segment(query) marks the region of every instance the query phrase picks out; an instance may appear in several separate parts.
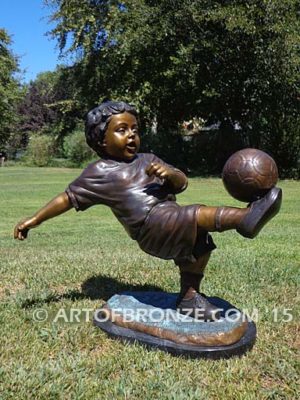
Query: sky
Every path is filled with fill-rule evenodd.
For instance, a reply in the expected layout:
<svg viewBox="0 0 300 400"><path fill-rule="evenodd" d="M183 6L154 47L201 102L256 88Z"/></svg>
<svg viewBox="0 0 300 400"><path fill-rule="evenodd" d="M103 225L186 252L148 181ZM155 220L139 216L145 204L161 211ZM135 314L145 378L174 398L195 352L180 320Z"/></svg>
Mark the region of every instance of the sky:
<svg viewBox="0 0 300 400"><path fill-rule="evenodd" d="M35 79L39 72L47 71L51 71L55 69L56 65L63 62L58 59L59 53L56 41L45 35L51 28L47 21L47 17L49 14L49 9L44 6L42 0L0 0L0 28L4 28L12 38L13 42L12 46L10 47L14 54L20 57L19 63L21 70L25 70L23 82L28 82Z"/></svg>

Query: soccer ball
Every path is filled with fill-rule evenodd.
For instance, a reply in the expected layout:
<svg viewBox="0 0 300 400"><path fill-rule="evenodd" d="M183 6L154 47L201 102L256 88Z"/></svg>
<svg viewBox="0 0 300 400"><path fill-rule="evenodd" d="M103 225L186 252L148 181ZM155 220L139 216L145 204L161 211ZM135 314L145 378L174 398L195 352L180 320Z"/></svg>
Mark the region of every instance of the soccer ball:
<svg viewBox="0 0 300 400"><path fill-rule="evenodd" d="M252 148L246 148L235 153L228 159L223 168L222 177L224 185L229 194L236 199L245 202L252 202L264 196L270 189L276 185L278 178L278 170L275 161L269 155L262 151Z"/></svg>

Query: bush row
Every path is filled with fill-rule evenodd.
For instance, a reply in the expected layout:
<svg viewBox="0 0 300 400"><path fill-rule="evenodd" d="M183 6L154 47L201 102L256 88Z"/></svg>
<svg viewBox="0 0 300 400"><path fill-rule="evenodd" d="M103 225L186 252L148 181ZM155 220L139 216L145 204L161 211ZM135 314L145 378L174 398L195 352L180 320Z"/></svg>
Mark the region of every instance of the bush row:
<svg viewBox="0 0 300 400"><path fill-rule="evenodd" d="M62 146L58 146L56 139L50 136L41 134L41 135L36 134L31 136L26 150L21 158L21 162L29 166L35 166L42 167L46 166L55 167L79 167L86 164L87 161L97 158L97 155L90 149L86 143L85 138L81 130L77 130L64 138Z"/></svg>

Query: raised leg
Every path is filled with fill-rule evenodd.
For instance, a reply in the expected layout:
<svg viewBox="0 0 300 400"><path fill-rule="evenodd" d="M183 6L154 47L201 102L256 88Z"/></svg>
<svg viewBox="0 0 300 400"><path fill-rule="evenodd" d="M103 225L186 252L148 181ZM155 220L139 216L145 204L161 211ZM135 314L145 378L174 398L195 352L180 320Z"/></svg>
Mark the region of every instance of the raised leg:
<svg viewBox="0 0 300 400"><path fill-rule="evenodd" d="M218 231L220 232L232 229L236 229L246 215L249 211L249 208L220 207L199 206L199 209L197 215L197 223L200 230L211 232Z"/></svg>
<svg viewBox="0 0 300 400"><path fill-rule="evenodd" d="M274 187L262 198L253 202L246 208L222 207L212 207L200 206L197 215L197 223L200 230L212 232L217 231L221 232L226 230L235 229L243 236L249 238L253 238L257 235L267 222L275 216L280 209L282 200L282 192L280 188Z"/></svg>

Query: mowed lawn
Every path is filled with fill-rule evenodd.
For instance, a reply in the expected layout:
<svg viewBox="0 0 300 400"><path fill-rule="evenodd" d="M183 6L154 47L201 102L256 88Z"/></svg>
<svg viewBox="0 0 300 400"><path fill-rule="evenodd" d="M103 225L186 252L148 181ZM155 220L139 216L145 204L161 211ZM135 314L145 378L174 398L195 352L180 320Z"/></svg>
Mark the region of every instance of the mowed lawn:
<svg viewBox="0 0 300 400"><path fill-rule="evenodd" d="M161 351L150 351L138 344L124 344L109 338L92 324L92 315L84 311L86 317L79 322L52 321L60 310L94 310L99 307L113 294L125 290L161 290L174 292L178 290L178 272L171 262L157 259L144 254L128 236L107 207L97 206L79 214L72 210L31 231L27 240L23 242L13 240L12 233L15 223L24 217L30 215L66 187L81 171L72 169L48 169L7 167L0 169L0 194L1 212L0 235L1 246L0 263L1 278L0 287L1 348L0 355L0 399L250 399L297 399L299 394L299 325L300 205L300 182L282 180L278 185L283 188L284 198L281 213L253 240L244 239L234 231L212 234L218 248L212 255L202 288L206 294L220 296L251 314L256 313L258 336L255 348L243 357L217 361L174 357ZM220 179L192 178L187 190L177 198L180 204L203 203L209 205L243 205L227 195ZM43 314L48 313L48 319L42 323L34 320Z"/></svg>

